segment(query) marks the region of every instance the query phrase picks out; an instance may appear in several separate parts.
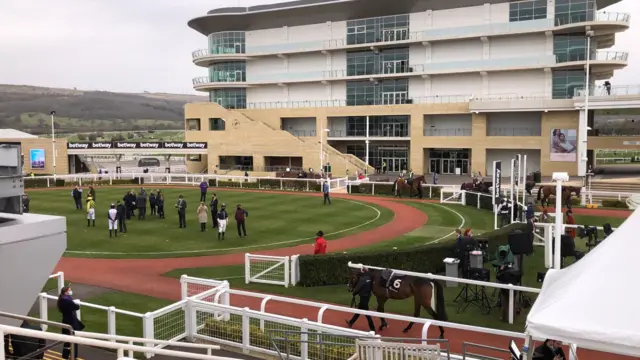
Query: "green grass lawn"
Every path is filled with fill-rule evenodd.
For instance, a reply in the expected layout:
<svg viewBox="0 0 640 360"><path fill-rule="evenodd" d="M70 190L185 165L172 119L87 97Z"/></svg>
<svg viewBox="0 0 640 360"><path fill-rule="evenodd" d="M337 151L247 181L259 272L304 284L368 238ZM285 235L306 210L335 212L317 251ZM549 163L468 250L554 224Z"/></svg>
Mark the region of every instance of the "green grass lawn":
<svg viewBox="0 0 640 360"><path fill-rule="evenodd" d="M454 211L463 216L465 221L464 227L471 227L476 235L493 229L493 215L488 211L457 205L442 206L438 204L422 203L407 203L427 213L429 220L425 226L401 237L369 246L352 250L357 251L400 250L427 244L446 235L461 224L461 218ZM244 284L244 265L203 268L177 269L164 275L177 278L184 274L191 276L221 280L228 280L233 288L239 288L280 295L310 299L349 306L351 298L342 285L309 288L297 287L288 288L263 284ZM472 325L517 331L523 331L528 308L518 316L513 325L500 321L500 309L496 308L488 315L482 314L479 309L471 305L465 311L458 313L459 304L453 301L463 287L445 288L446 306L450 321ZM545 271L544 260L544 249L536 246L535 253L524 258L524 269L523 286L538 288L542 285L537 282L537 273ZM413 300L409 299L402 301L389 301L386 306L386 311L407 315L413 315ZM576 216L576 223L581 224L601 224L609 221L615 228L625 220L617 218L604 218L589 216ZM576 247L585 251L584 240L576 239ZM494 289L487 289L487 296L492 297ZM452 241L452 236L441 241ZM495 281L495 272L492 272L492 281ZM533 300L536 294L529 294ZM569 258L567 264L573 262ZM422 316L427 316L425 311ZM489 268L490 264L484 265ZM495 303L494 297L491 302Z"/></svg>
<svg viewBox="0 0 640 360"><path fill-rule="evenodd" d="M96 215L96 227L87 227L86 210L76 210L69 189L52 191L35 191L30 193L32 212L67 217L68 239L67 256L110 258L138 258L151 257L160 258L255 251L259 249L278 248L312 242L317 231L322 229L330 240L377 227L391 220L394 214L388 209L350 200L334 199L332 205L323 207L321 198L296 195L222 191L218 193L220 201L226 203L232 212L237 204L241 204L248 210L247 226L248 238L238 239L235 227L235 220L230 219L226 241L219 241L209 218L207 232L201 233L196 214L200 193L198 189L164 189L166 219L160 219L147 213L147 220L131 220L127 222L129 232L110 240L107 227L107 212L111 203L121 199L127 189L121 188L102 188L97 190ZM179 229L174 204L179 194L184 194L187 204L187 229Z"/></svg>

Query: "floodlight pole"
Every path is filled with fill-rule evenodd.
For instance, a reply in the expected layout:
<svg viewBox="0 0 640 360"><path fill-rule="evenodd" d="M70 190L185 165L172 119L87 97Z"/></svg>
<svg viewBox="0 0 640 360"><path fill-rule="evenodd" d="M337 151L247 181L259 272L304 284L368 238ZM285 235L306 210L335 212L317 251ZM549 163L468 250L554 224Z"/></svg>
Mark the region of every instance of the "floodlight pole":
<svg viewBox="0 0 640 360"><path fill-rule="evenodd" d="M52 144L52 154L53 164L52 162L53 169L52 173L55 178L56 174L56 151L55 130L54 123L56 112L51 110L50 114L51 118L51 124Z"/></svg>

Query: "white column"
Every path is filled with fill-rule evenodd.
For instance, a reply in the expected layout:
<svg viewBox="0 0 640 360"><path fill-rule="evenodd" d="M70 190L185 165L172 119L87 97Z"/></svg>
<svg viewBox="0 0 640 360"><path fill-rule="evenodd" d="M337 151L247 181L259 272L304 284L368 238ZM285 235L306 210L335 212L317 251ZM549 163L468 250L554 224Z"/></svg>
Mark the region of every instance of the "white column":
<svg viewBox="0 0 640 360"><path fill-rule="evenodd" d="M490 94L490 90L488 74L487 72L480 72L480 74L482 78L482 94L480 95L486 96Z"/></svg>
<svg viewBox="0 0 640 360"><path fill-rule="evenodd" d="M424 83L424 96L427 97L431 96L431 86L432 84L431 77L427 75L422 76Z"/></svg>
<svg viewBox="0 0 640 360"><path fill-rule="evenodd" d="M579 111L578 137L577 142L577 150L578 172L578 176L585 176L587 168L586 154L587 152L587 127L588 121L587 112L586 108Z"/></svg>
<svg viewBox="0 0 640 360"><path fill-rule="evenodd" d="M569 177L567 173L553 173L553 181L556 181L556 193L555 216L555 229L554 227L555 234L554 255L554 259L553 263L554 269L561 269L561 237L563 233L563 225L562 202L562 196L557 194L562 194L562 184L569 181Z"/></svg>
<svg viewBox="0 0 640 360"><path fill-rule="evenodd" d="M481 41L483 45L482 55L482 59L485 60L491 59L490 58L490 42L488 37L481 37Z"/></svg>
<svg viewBox="0 0 640 360"><path fill-rule="evenodd" d="M369 116L366 116L366 123L365 150L365 162L368 166L369 162L369 120L370 120Z"/></svg>
<svg viewBox="0 0 640 360"><path fill-rule="evenodd" d="M547 3L547 18L550 19L555 22L554 17L555 19L555 0L548 0Z"/></svg>
<svg viewBox="0 0 640 360"><path fill-rule="evenodd" d="M56 176L56 147L55 134L54 119L55 115L55 111L51 111L50 113L51 117L51 122L52 142L52 154L53 164L52 162L53 170L53 176Z"/></svg>
<svg viewBox="0 0 640 360"><path fill-rule="evenodd" d="M483 4L483 17L484 23L489 24L491 23L491 5L490 3L487 3Z"/></svg>

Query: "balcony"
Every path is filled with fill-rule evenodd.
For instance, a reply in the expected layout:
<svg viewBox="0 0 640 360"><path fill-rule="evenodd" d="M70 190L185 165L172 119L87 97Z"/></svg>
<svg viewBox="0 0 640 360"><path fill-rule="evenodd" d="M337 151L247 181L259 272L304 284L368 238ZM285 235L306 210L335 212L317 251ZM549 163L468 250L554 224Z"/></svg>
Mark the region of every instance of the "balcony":
<svg viewBox="0 0 640 360"><path fill-rule="evenodd" d="M632 85L621 85L611 86L609 93L603 85L595 87L591 87L589 90L589 96L610 96L614 97L631 96L640 96L640 84L634 84ZM579 98L584 97L586 93L586 89L580 88L575 90L575 97Z"/></svg>
<svg viewBox="0 0 640 360"><path fill-rule="evenodd" d="M220 48L211 50L207 49L200 49L192 52L192 60L196 66L208 67L215 63L230 61L241 60L248 60L249 56L244 53L239 52L240 49L230 48Z"/></svg>
<svg viewBox="0 0 640 360"><path fill-rule="evenodd" d="M541 130L533 128L487 128L486 136L541 136Z"/></svg>
<svg viewBox="0 0 640 360"><path fill-rule="evenodd" d="M197 77L192 79L193 86L195 90L202 91L208 91L214 88L243 88L247 87L247 83L244 80L242 76L236 76L232 73L227 76L211 76Z"/></svg>
<svg viewBox="0 0 640 360"><path fill-rule="evenodd" d="M423 136L444 137L449 137L453 136L457 137L468 136L472 136L472 129L470 128L447 129L425 128L423 132Z"/></svg>
<svg viewBox="0 0 640 360"><path fill-rule="evenodd" d="M285 130L294 136L299 137L315 137L316 135L316 131L314 130L293 130L289 129L291 130Z"/></svg>
<svg viewBox="0 0 640 360"><path fill-rule="evenodd" d="M384 128L380 129L376 128L371 128L369 131L368 138L378 138L375 140L385 139L404 140L408 140L410 136L408 129L408 124L395 124L398 126L393 126L390 128ZM332 140L350 138L367 138L367 134L366 130L337 130L331 129L328 134L328 138Z"/></svg>
<svg viewBox="0 0 640 360"><path fill-rule="evenodd" d="M289 108L315 108L338 107L344 107L349 106L346 100L342 99L343 100L319 100L299 101L277 102L253 102L247 103L247 108L252 109L266 109ZM430 96L408 98L406 104L442 104L463 103L467 103L470 101L471 95L436 95ZM381 101L373 101L369 104L356 106L369 106L392 105ZM395 104L399 106L404 104Z"/></svg>
<svg viewBox="0 0 640 360"><path fill-rule="evenodd" d="M378 47L396 46L403 44L414 44L426 42L446 41L485 37L511 35L551 31L558 32L569 32L579 30L584 30L584 26L590 26L595 32L597 37L603 34L609 34L625 30L629 27L630 19L630 14L601 11L597 13L591 20L586 17L578 17L551 19L545 19L517 22L511 22L443 28L409 32L404 39L389 41L384 39L371 43L348 45L345 38L306 42L251 45L246 45L246 54L212 54L209 50L193 51L193 62L204 67L207 59L231 57L237 60L239 56L246 57L269 56L283 54L323 51L367 49L373 46Z"/></svg>

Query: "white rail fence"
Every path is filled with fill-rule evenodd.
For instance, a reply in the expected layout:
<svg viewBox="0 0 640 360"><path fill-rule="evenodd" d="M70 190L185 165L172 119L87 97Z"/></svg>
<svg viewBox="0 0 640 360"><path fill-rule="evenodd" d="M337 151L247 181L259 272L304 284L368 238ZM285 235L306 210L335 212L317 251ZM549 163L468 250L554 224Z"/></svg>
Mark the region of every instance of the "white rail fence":
<svg viewBox="0 0 640 360"><path fill-rule="evenodd" d="M299 280L299 265L298 261L299 255L287 256L268 256L245 253L245 284L255 283L259 283L284 286L284 287L295 286Z"/></svg>
<svg viewBox="0 0 640 360"><path fill-rule="evenodd" d="M323 340L333 348L325 352L324 359L346 359L355 355L357 339L381 339L373 334L327 324L324 318L328 311L341 313L348 317L357 314L381 317L379 312L355 309L342 306L241 290L231 289L228 282L190 277L183 274L180 280L181 286L181 300L161 309L143 314L76 300L83 309L89 307L102 310L107 318L107 329L104 334L79 333L89 341L107 340L114 348L143 353L148 357L158 354L165 355L161 349L183 339L191 341L203 340L207 342L239 348L246 352L254 351L269 355L277 355L273 347L271 333L298 331L300 343L293 351L292 358L320 360L319 350L313 339L315 333L323 333ZM428 331L431 326L442 326L448 328L497 335L512 339L525 339L524 333L499 330L400 315L385 312L384 317L391 320L414 322L421 325L421 343L425 345L438 342L428 339ZM116 324L117 316L133 316L142 322L142 332L138 338L118 335ZM512 293L517 291L540 292L536 289L445 277L428 274L404 272L408 275L427 277L437 280L455 281L489 287L506 288ZM297 319L268 312L268 305L283 304L314 309L309 312L308 319ZM40 294L41 319L47 320L46 302L57 297L45 294ZM232 305L240 300L244 303L252 298L260 304L253 309ZM512 318L514 305L510 304L510 318ZM333 357L326 357L330 353L341 353ZM142 343L144 347L135 347L134 343ZM114 344L122 340L128 344ZM453 359L461 358L452 354ZM349 266L362 266L356 263ZM209 351L217 348L209 347Z"/></svg>

